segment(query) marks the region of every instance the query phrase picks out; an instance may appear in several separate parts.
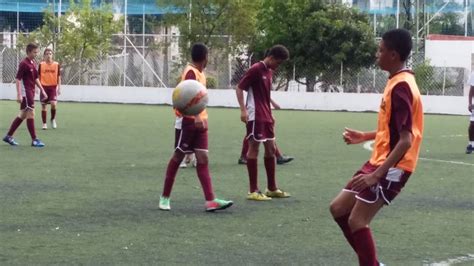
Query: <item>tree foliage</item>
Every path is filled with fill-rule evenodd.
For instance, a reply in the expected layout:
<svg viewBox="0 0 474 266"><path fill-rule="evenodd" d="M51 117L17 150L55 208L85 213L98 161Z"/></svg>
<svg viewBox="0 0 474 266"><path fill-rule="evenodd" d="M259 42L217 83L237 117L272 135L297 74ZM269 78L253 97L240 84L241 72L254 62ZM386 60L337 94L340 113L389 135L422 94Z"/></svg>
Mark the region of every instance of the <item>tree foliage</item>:
<svg viewBox="0 0 474 266"><path fill-rule="evenodd" d="M27 35L21 35L19 42L18 41L19 48L24 49L25 44L29 42L36 42L43 48L52 46L55 51L55 57L65 65L73 63L77 61L85 63L99 59L108 55L113 47L112 42L113 34L120 32L123 21L115 21L113 17L113 13L110 5L103 5L98 8L91 5L91 0L82 0L78 3L70 1L71 8L63 15L58 19L51 9L44 10L43 22L42 26Z"/></svg>
<svg viewBox="0 0 474 266"><path fill-rule="evenodd" d="M257 8L259 5L259 0L238 0L233 1L225 0L158 0L158 5L165 8L173 8L178 11L165 16L165 22L169 25L175 25L179 27L181 37L181 44L187 49L188 44L196 42L201 42L218 49L235 49L238 45L247 43L254 37L255 29ZM227 36L231 36L230 40Z"/></svg>
<svg viewBox="0 0 474 266"><path fill-rule="evenodd" d="M329 84L333 82L332 77L325 77L320 73L329 72L339 73L342 64L344 70L355 72L361 68L373 64L376 46L367 16L355 10L342 5L328 4L321 0L295 0L291 1L281 0L263 0L263 7L258 14L259 19L257 25L260 33L253 43L253 50L262 51L276 44L283 44L290 50L290 62L282 66L283 77L290 78L295 74L295 80L307 85L307 91L314 91L315 82L321 81Z"/></svg>

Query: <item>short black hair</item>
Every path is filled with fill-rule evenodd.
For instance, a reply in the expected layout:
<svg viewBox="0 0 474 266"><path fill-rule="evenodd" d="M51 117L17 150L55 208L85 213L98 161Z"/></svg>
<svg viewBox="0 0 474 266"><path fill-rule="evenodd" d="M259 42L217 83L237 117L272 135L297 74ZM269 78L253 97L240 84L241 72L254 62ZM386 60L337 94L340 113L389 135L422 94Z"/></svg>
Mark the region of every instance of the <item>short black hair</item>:
<svg viewBox="0 0 474 266"><path fill-rule="evenodd" d="M38 45L33 43L29 43L26 48L26 52L29 53L35 49L39 48L38 47Z"/></svg>
<svg viewBox="0 0 474 266"><path fill-rule="evenodd" d="M51 48L47 48L45 49L43 54L46 54L48 52L54 53L53 52Z"/></svg>
<svg viewBox="0 0 474 266"><path fill-rule="evenodd" d="M279 45L275 45L272 47L270 49L267 53L266 51L266 57L270 57L271 56L279 60L287 60L289 57L289 52L287 48L285 46L281 45L277 44Z"/></svg>
<svg viewBox="0 0 474 266"><path fill-rule="evenodd" d="M208 49L205 44L201 43L194 43L191 49L191 57L193 62L201 62L205 60L207 56L208 52Z"/></svg>
<svg viewBox="0 0 474 266"><path fill-rule="evenodd" d="M413 44L412 43L412 37L409 31L402 29L394 29L384 33L382 36L382 40L384 41L384 44L388 49L396 51L399 55L402 61L406 61L412 49Z"/></svg>

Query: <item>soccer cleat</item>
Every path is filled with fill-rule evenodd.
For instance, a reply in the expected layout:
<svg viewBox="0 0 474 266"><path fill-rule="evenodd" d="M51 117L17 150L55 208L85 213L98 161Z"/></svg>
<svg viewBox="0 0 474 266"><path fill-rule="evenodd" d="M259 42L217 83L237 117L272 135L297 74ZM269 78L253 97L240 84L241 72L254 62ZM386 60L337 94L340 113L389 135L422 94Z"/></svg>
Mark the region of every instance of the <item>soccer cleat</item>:
<svg viewBox="0 0 474 266"><path fill-rule="evenodd" d="M44 130L48 130L46 129L48 128L46 123L43 123L42 129Z"/></svg>
<svg viewBox="0 0 474 266"><path fill-rule="evenodd" d="M206 212L212 212L218 210L222 210L228 208L233 205L233 203L232 201L228 201L216 198L214 200L210 201L206 201L205 208L206 206Z"/></svg>
<svg viewBox="0 0 474 266"><path fill-rule="evenodd" d="M473 151L474 153L474 148L470 143L466 148L466 154L472 154Z"/></svg>
<svg viewBox="0 0 474 266"><path fill-rule="evenodd" d="M242 157L241 156L238 160L238 164L243 164L241 165L247 164L247 159Z"/></svg>
<svg viewBox="0 0 474 266"><path fill-rule="evenodd" d="M290 194L279 189L275 190L276 191L271 191L267 189L265 193L266 196L273 198L287 198L291 196Z"/></svg>
<svg viewBox="0 0 474 266"><path fill-rule="evenodd" d="M31 146L41 148L45 146L45 145L41 140L37 139L35 139L34 141L33 139Z"/></svg>
<svg viewBox="0 0 474 266"><path fill-rule="evenodd" d="M256 192L248 193L247 198L247 200L263 201L267 201L272 199L272 198L267 196L259 191L254 191Z"/></svg>
<svg viewBox="0 0 474 266"><path fill-rule="evenodd" d="M4 137L3 140L5 142L11 145L12 146L16 146L20 144L16 142L13 137L7 135L7 136Z"/></svg>
<svg viewBox="0 0 474 266"><path fill-rule="evenodd" d="M287 156L283 155L279 157L277 157L277 164L282 165L280 164L285 164L291 162L294 158L290 156Z"/></svg>
<svg viewBox="0 0 474 266"><path fill-rule="evenodd" d="M170 206L170 199L166 197L160 196L159 207L160 210L169 211L171 209Z"/></svg>
<svg viewBox="0 0 474 266"><path fill-rule="evenodd" d="M51 122L51 126L54 130L55 128L56 130L57 126L55 119L52 119Z"/></svg>

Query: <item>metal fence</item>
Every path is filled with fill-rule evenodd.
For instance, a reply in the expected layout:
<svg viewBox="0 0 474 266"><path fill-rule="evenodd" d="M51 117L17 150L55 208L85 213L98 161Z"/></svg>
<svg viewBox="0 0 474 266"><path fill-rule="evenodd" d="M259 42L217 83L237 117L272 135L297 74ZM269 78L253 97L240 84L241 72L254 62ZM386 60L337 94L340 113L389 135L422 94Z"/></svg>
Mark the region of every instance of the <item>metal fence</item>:
<svg viewBox="0 0 474 266"><path fill-rule="evenodd" d="M96 59L65 64L61 67L63 84L70 85L78 85L152 87L174 87L178 81L187 55L181 54L179 47L179 35L143 35L131 34L126 36L118 35L114 38L115 47L110 55L98 56ZM351 93L380 93L384 88L388 75L376 67L367 68L359 71L347 71L341 66L340 71L327 71L319 73L305 73L297 76L314 77L315 82L308 87L304 79L297 80L285 77L276 71L274 81L274 89L285 91L346 92ZM463 68L443 68L430 66L424 59L423 54L417 54L409 60L410 67L415 71L418 83L423 94L436 95L463 95L464 81L467 74ZM245 54L231 54L211 47L208 65L206 71L208 78L208 88L213 89L224 89L233 88L256 58L251 58ZM18 50L4 43L0 48L0 82L7 83L14 82L18 63L25 56L23 50ZM2 33L3 38L8 35L14 40L14 33Z"/></svg>

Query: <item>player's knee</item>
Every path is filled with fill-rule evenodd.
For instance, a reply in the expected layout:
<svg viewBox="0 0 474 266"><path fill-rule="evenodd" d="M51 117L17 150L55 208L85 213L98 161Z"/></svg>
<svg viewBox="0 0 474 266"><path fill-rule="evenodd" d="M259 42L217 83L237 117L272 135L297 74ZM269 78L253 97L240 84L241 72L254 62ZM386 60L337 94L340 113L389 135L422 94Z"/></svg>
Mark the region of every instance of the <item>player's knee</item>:
<svg viewBox="0 0 474 266"><path fill-rule="evenodd" d="M180 162L184 159L185 155L182 151L177 150L173 153L172 160L173 160L178 163L182 163Z"/></svg>
<svg viewBox="0 0 474 266"><path fill-rule="evenodd" d="M34 119L35 113L33 109L30 109L25 112L26 118L27 119Z"/></svg>
<svg viewBox="0 0 474 266"><path fill-rule="evenodd" d="M56 109L57 105L57 103L55 102L51 102L51 109L54 110Z"/></svg>
<svg viewBox="0 0 474 266"><path fill-rule="evenodd" d="M351 214L348 219L348 223L351 230L353 232L357 231L362 228L367 227L367 222L363 219L361 219L361 218Z"/></svg>
<svg viewBox="0 0 474 266"><path fill-rule="evenodd" d="M329 208L330 212L334 218L336 218L342 216L346 213L346 208L344 208L342 204L341 204L335 200L333 200L330 204Z"/></svg>
<svg viewBox="0 0 474 266"><path fill-rule="evenodd" d="M201 151L199 151L195 153L196 157L196 160L198 164L208 164L208 157L207 152Z"/></svg>

